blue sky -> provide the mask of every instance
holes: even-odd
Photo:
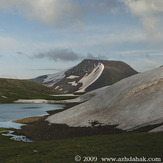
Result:
[[[15,78],[31,78],[41,75],[54,73],[73,66],[77,64],[85,58],[90,58],[114,60],[122,60],[130,65],[138,71],[145,71],[163,65],[163,31],[162,27],[163,23],[163,0],[11,0],[0,0],[0,77]]]

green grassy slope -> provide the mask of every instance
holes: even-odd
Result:
[[[55,93],[54,90],[53,90],[42,85],[38,84],[37,83],[25,80],[9,79],[0,79],[0,103],[4,103],[13,102],[15,100],[20,99],[18,98],[27,99],[44,98],[48,98],[50,94],[54,94]]]
[[[96,136],[79,138],[60,140],[52,141],[48,142],[30,143],[17,142],[9,140],[9,138],[0,135],[0,162],[11,163],[31,163],[35,162],[52,163],[75,163],[74,158],[76,155],[80,155],[81,157],[88,156],[95,156],[99,158],[97,162],[101,162],[101,157],[124,157],[124,156],[128,157],[132,156],[143,157],[163,157],[163,133],[155,133],[151,134],[147,133],[122,133],[124,134],[106,135],[100,135]],[[79,161],[82,162],[84,161]]]

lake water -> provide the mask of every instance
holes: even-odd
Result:
[[[61,109],[63,109],[64,105],[50,104],[0,104],[0,127],[10,128],[8,127],[19,129],[22,125],[18,123],[14,123],[11,121],[28,117],[39,116],[48,115],[47,111]]]

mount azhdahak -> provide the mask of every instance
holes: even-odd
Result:
[[[56,92],[61,93],[72,93],[76,92],[77,93],[90,91],[99,88],[110,85],[124,78],[137,74],[137,72],[127,64],[121,61],[117,61],[97,60],[85,59],[80,63],[76,66],[72,68],[58,73],[47,75],[40,76],[31,80],[49,87],[52,87]]]

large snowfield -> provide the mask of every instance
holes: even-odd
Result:
[[[108,87],[103,88],[96,91],[91,95],[90,91],[90,97],[86,94],[84,95],[87,101],[72,108],[57,114],[48,117],[47,120],[51,123],[57,123],[66,124],[70,126],[91,126],[91,122],[96,121],[103,124],[112,125],[117,125],[118,128],[125,130],[131,130],[145,126],[156,124],[163,123],[163,67],[158,68],[132,76],[122,80]],[[163,127],[158,127],[157,131],[163,130]],[[83,98],[81,97],[77,99],[79,101]]]
[[[90,74],[87,75],[87,74],[77,83],[82,83],[82,88],[81,86],[77,92],[84,92],[86,88],[87,88],[97,80],[101,75],[104,69],[104,65],[102,63],[98,63],[98,64],[93,70]]]

